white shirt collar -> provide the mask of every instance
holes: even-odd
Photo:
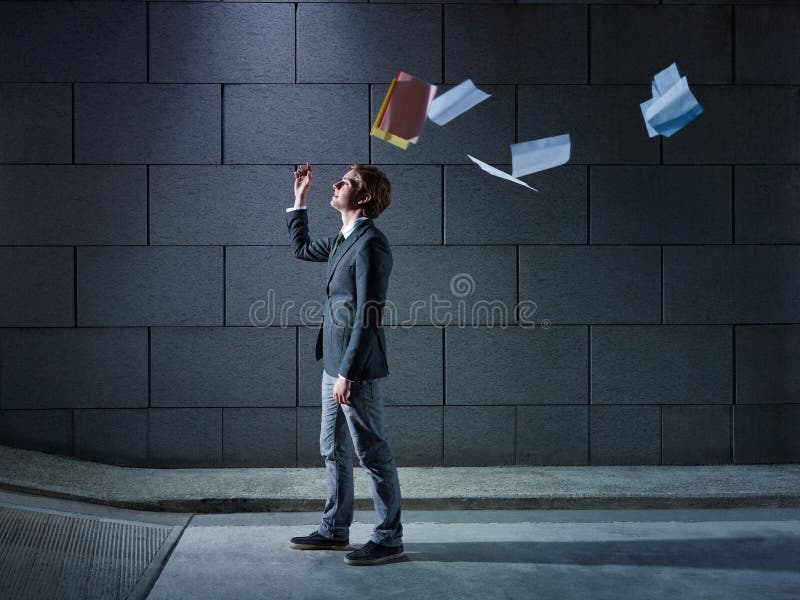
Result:
[[[346,239],[350,234],[358,223],[358,222],[369,218],[365,216],[363,216],[353,221],[346,227],[342,228],[341,232]]]

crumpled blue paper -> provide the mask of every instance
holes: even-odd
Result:
[[[680,77],[676,64],[674,63],[655,75],[651,86],[652,98],[640,104],[640,108],[644,119],[648,134],[650,138],[660,135],[669,137],[684,127],[702,113],[703,109],[689,89],[686,76]]]

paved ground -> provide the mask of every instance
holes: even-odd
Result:
[[[176,533],[163,542],[149,568],[140,574],[135,598],[182,600],[354,598],[487,599],[501,598],[586,599],[798,599],[800,593],[800,508],[779,508],[608,510],[511,510],[403,511],[405,560],[366,568],[344,564],[344,552],[294,550],[288,546],[288,537],[310,533],[318,523],[319,513],[250,513],[214,515],[137,512],[82,503],[1,492],[0,504],[63,515],[90,516],[95,520],[172,525]],[[59,560],[50,543],[49,550],[29,540],[22,549],[0,531],[0,564],[24,550],[30,557],[29,571]],[[357,511],[350,538],[354,546],[362,545],[371,531],[372,511]],[[123,556],[123,549],[105,548],[107,553]],[[63,573],[59,575],[80,580],[80,572]],[[38,535],[42,546],[48,536]],[[131,543],[121,536],[116,543]],[[34,596],[14,595],[15,600]]]
[[[800,509],[702,509],[698,510],[576,510],[407,512],[404,517],[405,561],[361,568],[344,564],[342,551],[298,551],[288,547],[288,537],[310,533],[316,526],[317,514],[194,515],[149,597],[154,600],[231,598],[244,599],[379,598],[460,599],[616,599],[800,599]],[[357,512],[350,541],[364,543],[371,529],[372,513]]]
[[[290,549],[289,537],[309,534],[317,527],[325,491],[324,469],[133,469],[0,446],[0,509],[0,598],[31,599],[43,590],[59,590],[59,598],[120,598],[168,600],[229,600],[382,598],[425,599],[681,599],[800,599],[800,465],[400,468],[406,558],[378,566],[346,566],[343,552]],[[356,548],[368,540],[373,516],[369,479],[362,469],[354,471],[357,509],[350,539]]]

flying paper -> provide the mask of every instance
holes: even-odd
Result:
[[[660,135],[669,137],[700,115],[704,109],[697,101],[689,89],[686,77],[680,77],[676,64],[674,63],[655,75],[651,86],[652,98],[640,104],[640,108],[644,119],[648,134],[650,138]]]
[[[548,169],[558,166],[567,162],[570,156],[571,145],[569,133],[511,145],[512,159],[512,176],[518,177]]]
[[[396,145],[405,151],[409,143],[416,143],[426,118],[429,107],[435,95],[437,87],[399,70],[397,75],[392,81],[369,134]]]
[[[477,105],[491,96],[475,87],[472,80],[468,79],[450,90],[435,98],[432,102],[428,111],[428,118],[438,125],[442,126]]]
[[[523,181],[520,180],[468,154],[467,156],[481,168],[481,169],[490,174],[500,178],[505,179],[526,187],[534,191],[538,191],[537,189],[532,187]]]
[[[571,148],[570,134],[561,135],[510,145],[512,156],[512,174],[508,174],[469,155],[466,155],[483,170],[490,174],[516,183],[537,191],[537,189],[518,179],[518,177],[548,169],[564,164],[569,160]]]

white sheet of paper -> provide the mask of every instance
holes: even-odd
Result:
[[[518,184],[526,187],[534,191],[538,191],[537,189],[532,187],[526,183],[478,159],[468,154],[467,156],[483,170],[488,173],[495,176]]]
[[[558,166],[568,162],[570,155],[571,145],[569,133],[555,136],[511,145],[512,161],[512,176],[517,177],[523,176]]]
[[[491,96],[475,87],[471,80],[467,79],[450,90],[435,98],[430,105],[427,117],[437,124],[441,126],[467,111]]]

